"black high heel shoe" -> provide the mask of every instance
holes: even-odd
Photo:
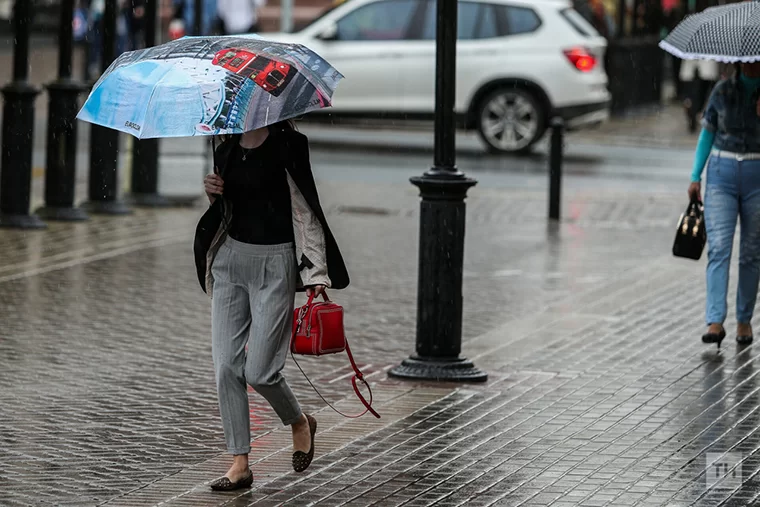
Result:
[[[749,328],[749,334],[737,334],[736,339],[737,344],[743,346],[750,345],[753,341],[753,334],[751,326],[747,325]]]
[[[725,329],[721,329],[720,333],[712,333],[708,332],[702,336],[702,342],[707,344],[716,343],[719,350],[722,341],[726,337],[726,333]]]
[[[749,334],[751,335],[737,335],[736,338],[737,344],[744,346],[752,344],[753,340],[753,335]]]

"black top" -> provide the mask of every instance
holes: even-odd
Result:
[[[282,150],[282,156],[289,175],[323,229],[325,242],[327,267],[332,289],[344,289],[351,283],[346,265],[336,240],[332,233],[321,206],[309,158],[309,146],[307,137],[283,123],[270,126],[270,136],[274,136],[274,145]],[[224,217],[232,211],[225,206],[225,199],[216,199],[201,218],[196,229],[193,247],[196,270],[200,286],[206,291],[205,281],[208,269],[208,257]],[[214,153],[214,164],[223,178],[229,165],[233,150],[239,142],[240,134],[231,136],[222,143]],[[299,264],[308,265],[304,260],[305,254],[298,259]],[[298,287],[302,291],[306,287]]]
[[[294,242],[294,236],[290,192],[286,171],[281,159],[277,143],[272,141],[270,134],[260,146],[254,149],[245,149],[236,143],[231,153],[224,177],[224,197],[232,203],[232,219],[230,225],[229,236],[238,241],[251,244],[271,245]]]

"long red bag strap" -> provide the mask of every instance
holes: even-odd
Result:
[[[337,413],[346,418],[358,418],[370,413],[377,418],[381,417],[372,407],[373,397],[370,385],[365,380],[363,374],[358,367],[352,354],[347,339],[346,342],[346,351],[351,365],[355,373],[352,379],[352,385],[356,395],[365,407],[365,410],[359,414],[353,415],[346,414],[338,410],[329,402],[324,397],[310,379],[298,362],[293,351],[293,343],[296,333],[295,328],[291,340],[290,349],[291,357],[307,381],[324,403]],[[363,384],[367,388],[369,395],[369,402],[358,389],[357,380]],[[307,304],[307,306],[311,304],[313,300],[313,295]],[[327,300],[326,294],[324,299]]]

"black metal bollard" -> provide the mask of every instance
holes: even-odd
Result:
[[[122,215],[131,213],[129,207],[123,202],[118,199],[118,164],[119,132],[99,125],[92,125],[90,143],[89,199],[85,206],[88,211],[97,214]],[[103,18],[103,33],[102,72],[106,70],[115,59],[115,47],[116,27],[118,11],[117,6],[118,0],[106,0]]]
[[[28,82],[30,27],[32,16],[32,6],[30,1],[16,1],[14,5],[14,54],[13,81],[2,89],[5,102],[3,112],[1,169],[0,180],[0,226],[16,228],[37,229],[47,227],[36,215],[30,214],[33,146],[34,138],[35,100],[40,91]]]
[[[549,218],[557,221],[561,219],[561,194],[562,172],[563,154],[564,132],[564,121],[560,118],[554,118],[551,124],[551,130],[549,170]]]
[[[397,378],[455,381],[487,381],[487,374],[475,367],[471,361],[460,357],[463,307],[462,286],[463,274],[466,192],[477,183],[458,171],[455,162],[455,117],[454,113],[455,91],[457,17],[457,0],[437,0],[436,110],[435,127],[435,166],[421,177],[411,179],[412,183],[421,189],[421,201],[416,354],[389,371],[389,375]]]
[[[80,208],[75,207],[77,140],[77,125],[78,97],[85,87],[72,79],[72,63],[73,43],[72,22],[74,7],[74,0],[62,0],[60,8],[58,80],[48,85],[49,100],[45,184],[45,206],[36,211],[41,217],[52,220],[75,221],[85,220],[90,217]]]
[[[149,139],[139,140],[135,139],[133,147],[130,202],[138,206],[153,207],[169,206],[171,201],[158,193],[158,173],[159,139]],[[156,43],[157,6],[160,0],[146,0],[145,9],[144,41],[146,47],[153,47]]]

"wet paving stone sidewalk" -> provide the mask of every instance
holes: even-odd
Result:
[[[301,402],[320,419],[316,460],[307,474],[291,472],[288,433],[258,396],[251,393],[254,487],[246,492],[211,494],[206,485],[228,467],[217,410],[209,341],[209,300],[197,288],[190,247],[193,228],[201,209],[141,211],[130,217],[98,218],[82,224],[54,224],[45,232],[0,231],[0,315],[0,505],[122,506],[375,505],[502,506],[753,505],[759,497],[760,450],[757,352],[726,340],[722,353],[701,344],[704,264],[671,259],[672,227],[683,203],[668,196],[568,194],[565,224],[557,229],[546,227],[544,195],[527,191],[475,190],[469,200],[465,284],[464,353],[491,374],[485,385],[406,383],[388,379],[386,371],[413,351],[416,291],[417,196],[406,186],[327,183],[322,186],[322,198],[353,275],[353,286],[335,296],[347,310],[347,332],[356,356],[372,384],[382,418],[343,419],[325,407],[290,361],[285,372]],[[348,412],[359,409],[350,391],[348,362],[341,355],[303,361],[303,366],[330,399]]]

